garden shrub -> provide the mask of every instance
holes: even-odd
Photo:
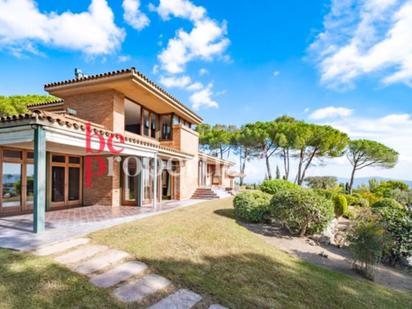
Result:
[[[381,208],[385,207],[399,209],[404,209],[404,206],[399,203],[395,200],[391,198],[383,198],[373,204],[372,207],[375,208]]]
[[[286,227],[292,234],[296,234],[303,237],[306,234],[311,234],[318,233],[324,230],[327,225],[334,217],[333,203],[330,201],[322,197],[312,190],[299,188],[290,189],[281,191],[274,195],[271,201],[270,208],[270,214],[271,218],[276,219]]]
[[[359,195],[363,198],[368,200],[368,204],[371,205],[372,205],[376,202],[382,198],[378,196],[371,192],[363,192]]]
[[[339,194],[335,196],[333,200],[334,204],[334,212],[336,217],[347,216],[349,212],[348,205],[348,203],[345,196],[341,194]]]
[[[385,229],[379,224],[373,221],[365,221],[361,220],[353,229],[347,238],[350,242],[349,249],[352,255],[353,263],[353,267],[361,272],[366,277],[373,280],[373,268],[381,259],[386,244]]]
[[[412,256],[412,212],[407,210],[389,206],[390,207],[375,207],[371,210],[378,216],[378,220],[384,227],[390,239],[389,244],[384,252],[383,261],[389,263],[394,264],[399,262]]]
[[[264,192],[272,195],[278,193],[278,192],[290,189],[297,189],[301,187],[298,185],[288,181],[279,179],[275,179],[271,180],[264,180],[260,186],[260,190]]]
[[[333,201],[334,197],[337,195],[337,191],[332,189],[315,189],[314,191],[319,195],[329,200]]]
[[[263,192],[257,191],[246,191],[240,193],[236,195],[233,201],[235,215],[238,219],[247,221],[252,222],[262,222],[269,211],[269,207],[271,195]]]

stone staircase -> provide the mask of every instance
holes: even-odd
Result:
[[[207,200],[218,199],[220,198],[218,194],[211,188],[203,187],[199,187],[201,188],[197,188],[195,192],[193,194],[191,198],[192,199],[198,199]]]
[[[177,289],[170,280],[157,274],[151,273],[149,268],[145,263],[131,259],[130,255],[123,251],[112,249],[106,246],[101,245],[91,244],[89,238],[77,238],[45,246],[37,249],[32,253],[38,256],[47,256],[55,260],[54,261],[67,267],[73,271],[88,277],[90,283],[100,288],[111,288],[113,296],[119,301],[128,304],[138,304],[147,308],[156,309],[188,309],[200,304],[203,301],[202,308],[215,309],[228,309],[218,304],[211,304],[204,306],[208,303],[202,300],[202,296],[190,290],[182,288]]]

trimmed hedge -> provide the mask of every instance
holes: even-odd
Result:
[[[233,201],[235,217],[239,219],[250,222],[263,222],[269,211],[269,207],[271,195],[260,191],[246,191],[240,193],[236,195]]]
[[[278,179],[275,179],[271,180],[264,180],[260,186],[260,190],[264,192],[272,195],[277,193],[281,191],[292,189],[298,189],[301,187],[300,186],[291,182],[284,180]]]
[[[334,205],[334,211],[335,215],[337,218],[339,217],[348,215],[349,210],[348,207],[348,203],[344,195],[340,194],[338,194],[334,197],[333,201]]]
[[[300,188],[298,189],[291,189],[281,191],[274,195],[271,201],[270,212],[271,217],[277,220],[281,223],[293,234],[301,236],[318,233],[324,230],[329,222],[334,218],[334,212],[333,203],[317,194],[313,190]]]

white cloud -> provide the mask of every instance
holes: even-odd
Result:
[[[343,117],[347,117],[351,115],[353,111],[354,110],[342,107],[338,107],[330,106],[329,107],[321,108],[314,111],[309,115],[309,118],[313,120],[320,120],[330,118]],[[305,112],[308,112],[307,108],[306,110],[305,108]]]
[[[124,10],[124,14],[123,17],[126,22],[131,26],[137,30],[139,31],[149,25],[150,21],[148,17],[143,13],[140,10],[140,0],[123,0],[122,6]]]
[[[273,77],[277,77],[280,73],[279,71],[273,71],[273,74],[272,72]]]
[[[175,37],[169,40],[166,48],[158,56],[163,70],[173,74],[184,72],[187,63],[193,60],[200,59],[210,61],[217,55],[221,55],[229,44],[229,40],[225,38],[226,32],[226,22],[219,25],[216,22],[209,19],[205,19],[195,23],[194,28],[189,32],[179,29]]]
[[[187,90],[191,91],[203,89],[203,87],[204,87],[202,83],[198,82],[195,82],[193,83],[187,87]]]
[[[207,73],[208,75],[208,70],[204,68],[201,68],[199,71],[199,75],[202,76],[206,75]]]
[[[179,76],[181,77],[173,76],[167,76],[169,77],[161,76],[160,78],[160,82],[165,86],[169,88],[184,88],[188,86],[191,82],[191,81],[190,77],[185,75],[186,76]]]
[[[338,0],[333,0],[331,10],[324,20],[324,31],[320,33],[309,49],[317,58],[321,75],[321,81],[325,84],[332,87],[352,87],[356,78],[371,74],[378,75],[384,84],[402,82],[412,87],[412,0],[367,0],[363,1],[349,0],[344,1]]]
[[[0,48],[4,48],[22,53],[35,49],[35,45],[39,43],[44,45],[80,51],[88,55],[100,55],[109,54],[118,49],[124,39],[125,35],[124,30],[115,26],[113,13],[105,0],[92,0],[92,1],[87,11],[79,13],[73,13],[69,11],[58,14],[54,12],[48,13],[41,13],[33,0],[0,0]]]
[[[214,100],[212,98],[213,93],[212,90],[213,85],[210,83],[208,86],[192,94],[189,99],[192,104],[193,109],[197,110],[201,107],[216,108],[218,107],[218,103]]]
[[[194,5],[193,3],[187,0],[160,0],[159,6],[157,8],[152,5],[152,10],[156,10],[163,20],[168,20],[171,16],[188,19],[192,21],[198,21],[206,16],[206,11],[203,7]]]

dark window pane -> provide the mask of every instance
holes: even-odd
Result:
[[[32,152],[28,152],[27,154],[27,158],[30,159],[34,159],[34,153]]]
[[[69,157],[69,163],[76,164],[80,164],[80,157]]]
[[[143,124],[144,134],[145,136],[149,136],[150,122],[149,116],[149,112],[147,110],[143,110]]]
[[[53,155],[52,157],[52,161],[55,162],[61,163],[65,163],[65,156],[59,155]]]
[[[171,139],[171,125],[172,119],[171,115],[162,115],[160,119],[161,127],[161,139],[162,139],[166,140]]]
[[[13,150],[4,150],[4,153],[3,154],[5,158],[21,159],[22,157],[22,153],[21,151]]]
[[[33,203],[34,191],[34,165],[32,164],[27,164],[26,167],[26,180],[27,194],[26,198],[27,204],[31,205]]]
[[[53,166],[52,169],[52,201],[55,202],[63,202],[64,200],[64,192],[65,172],[65,168],[63,167]]]
[[[21,202],[21,169],[22,165],[19,163],[3,163],[3,173],[2,177],[3,181],[3,189],[2,194],[3,200],[2,207],[13,207],[20,206]]]
[[[157,122],[157,118],[156,114],[152,113],[151,120],[151,136],[152,138],[156,138]]]
[[[70,167],[69,170],[69,200],[71,201],[80,199],[80,186],[79,188],[80,180],[80,169],[75,167]]]

